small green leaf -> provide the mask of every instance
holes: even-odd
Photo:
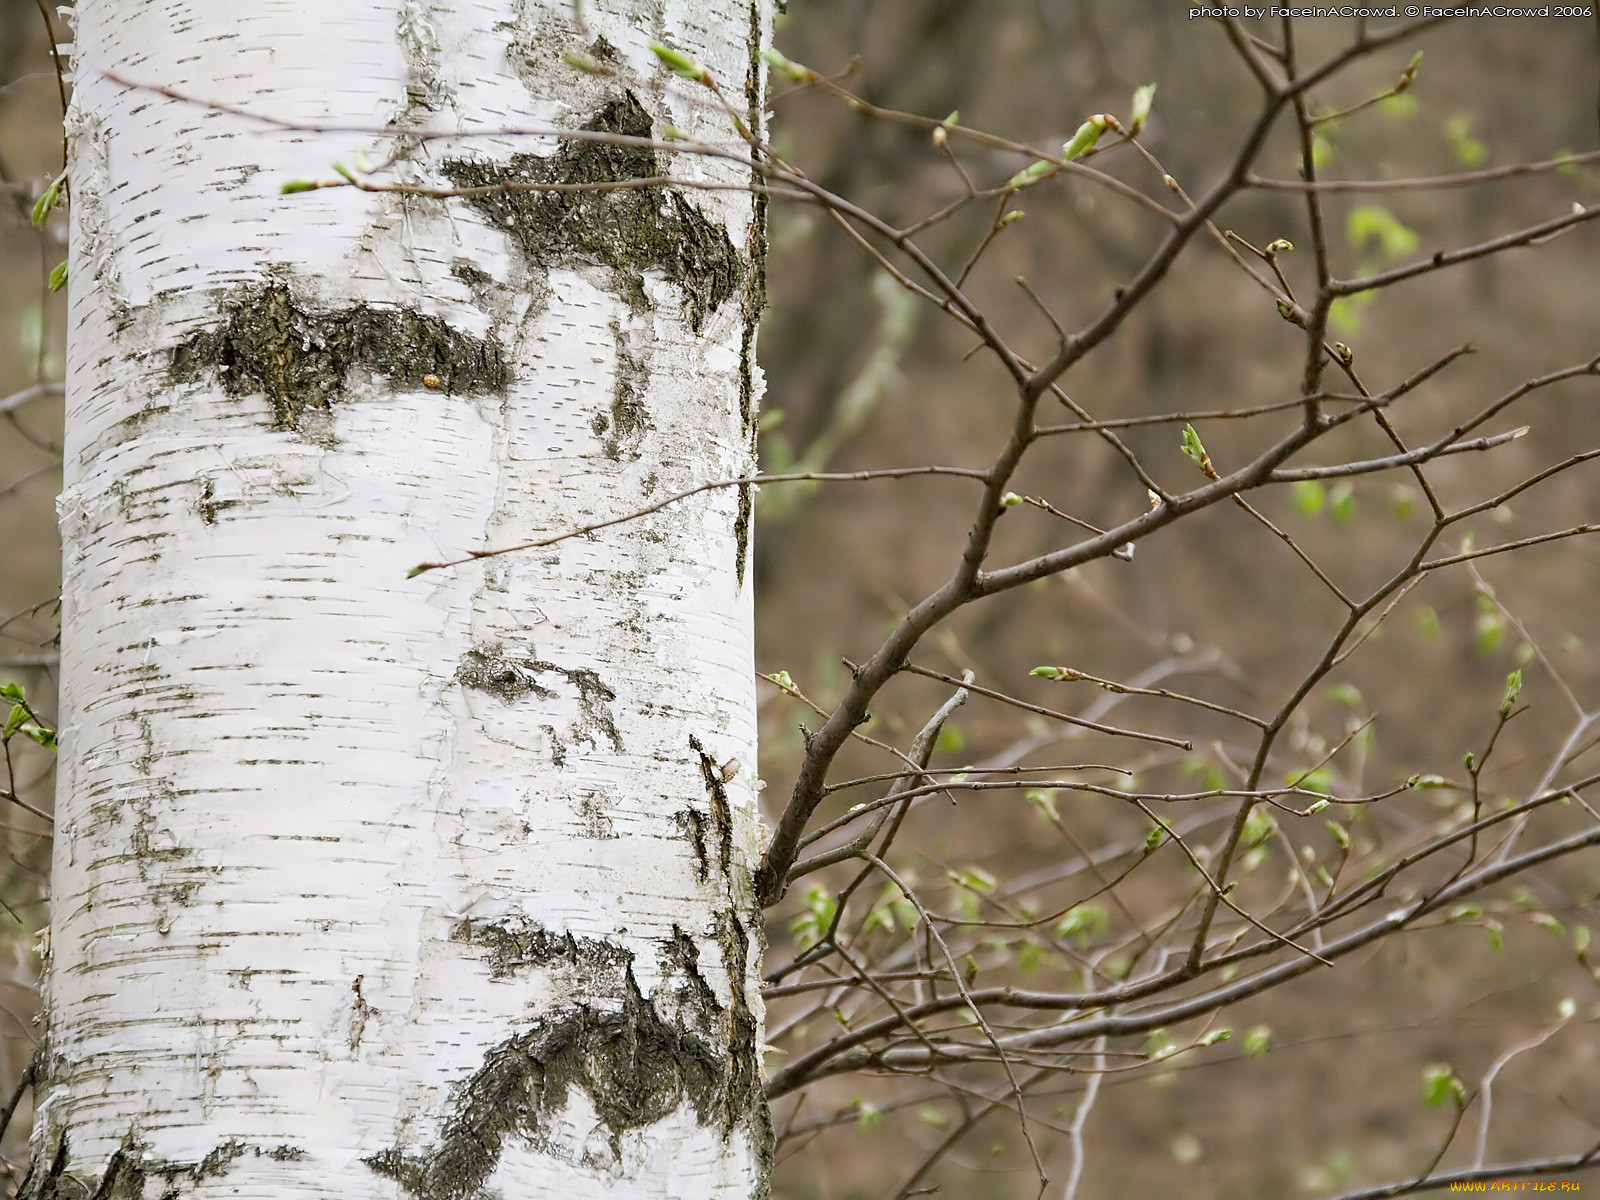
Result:
[[[1006,186],[1014,190],[1027,186],[1037,181],[1057,168],[1057,164],[1048,160],[1037,160],[1011,177]]]
[[[1082,678],[1082,674],[1074,669],[1057,666],[1044,665],[1035,668],[1030,671],[1031,676],[1047,678],[1058,681],[1068,681]]]
[[[1088,153],[1095,145],[1101,135],[1111,122],[1104,114],[1096,114],[1080,126],[1071,139],[1064,144],[1062,150],[1062,158],[1068,161],[1072,161]]]
[[[1362,701],[1361,694],[1355,686],[1347,682],[1341,682],[1332,685],[1326,689],[1326,695],[1336,703],[1355,709],[1360,709]]]
[[[1415,97],[1404,92],[1399,92],[1384,98],[1380,103],[1380,107],[1391,119],[1402,120],[1409,119],[1417,114],[1421,107]]]
[[[1244,1038],[1243,1045],[1244,1052],[1247,1057],[1259,1057],[1266,1054],[1271,1047],[1272,1032],[1270,1027],[1264,1024],[1255,1026],[1248,1030]]]
[[[25,701],[25,693],[23,687],[14,681],[8,681],[0,685],[0,698],[9,699],[19,703]]]
[[[1492,919],[1485,919],[1484,926],[1491,949],[1496,953],[1500,953],[1504,951],[1503,926],[1499,921]]]
[[[1013,507],[1023,503],[1024,501],[1023,497],[1016,493],[1008,491],[1002,495],[999,502],[1002,509]]]
[[[0,733],[0,739],[8,739],[29,720],[29,714],[27,708],[21,704],[16,704],[12,708],[3,729]]]
[[[761,53],[762,59],[774,70],[797,83],[813,82],[817,77],[816,73],[810,69],[789,59],[774,48],[769,47]]]
[[[1315,515],[1323,510],[1326,497],[1326,492],[1323,484],[1315,480],[1299,480],[1292,485],[1291,490],[1296,507],[1305,515]]]
[[[1249,848],[1259,845],[1273,835],[1277,828],[1276,820],[1269,813],[1258,807],[1251,810],[1247,815],[1240,843],[1242,847]]]
[[[1299,774],[1290,774],[1287,781],[1300,789],[1326,795],[1331,794],[1333,780],[1332,771],[1324,766]]]
[[[42,228],[46,223],[57,202],[60,192],[60,177],[51,182],[36,202],[31,212],[31,223],[36,228]]]
[[[815,944],[832,925],[837,909],[837,899],[821,887],[813,887],[807,893],[804,910],[790,922],[789,929],[803,949]]]
[[[1085,941],[1094,935],[1106,933],[1109,929],[1109,916],[1104,906],[1094,902],[1085,902],[1075,906],[1068,911],[1056,928],[1056,936],[1062,938],[1079,935],[1081,940]]]
[[[681,77],[703,83],[711,80],[706,70],[690,56],[659,41],[650,40],[649,47],[659,60],[673,72]]]
[[[1312,163],[1314,167],[1320,168],[1334,161],[1338,156],[1338,149],[1336,145],[1322,134],[1318,132],[1313,132],[1312,139]]]
[[[1423,57],[1423,51],[1418,51],[1412,57],[1408,65],[1394,86],[1390,100],[1403,96],[1414,82]]]
[[[1441,635],[1441,626],[1438,614],[1431,606],[1423,606],[1418,612],[1418,623],[1419,631],[1425,639],[1434,640]]]
[[[53,293],[58,292],[66,285],[68,274],[68,262],[64,260],[50,271],[48,279],[49,290]]]
[[[1581,959],[1585,954],[1590,944],[1592,936],[1590,928],[1585,925],[1578,925],[1573,928],[1572,941],[1575,954]]]
[[[1329,323],[1334,330],[1348,336],[1354,335],[1360,329],[1362,312],[1375,301],[1377,293],[1371,289],[1356,294],[1337,297],[1329,307]]]
[[[1347,852],[1351,847],[1351,840],[1348,832],[1340,822],[1328,818],[1325,823],[1328,830],[1341,849]]]
[[[1457,160],[1464,166],[1471,168],[1482,166],[1489,158],[1488,146],[1471,134],[1472,118],[1466,114],[1458,114],[1447,119],[1443,127],[1445,135]]]
[[[979,867],[969,866],[960,871],[950,873],[949,879],[958,887],[975,892],[989,892],[994,890],[997,885],[997,880],[993,875]]]
[[[319,189],[322,185],[314,181],[308,180],[290,180],[281,185],[279,194],[296,194]]]
[[[1201,440],[1191,424],[1186,423],[1181,434],[1181,449],[1185,456],[1189,458],[1209,477],[1215,477],[1215,471]]]
[[[1465,1087],[1448,1063],[1435,1063],[1427,1066],[1424,1071],[1424,1101],[1429,1108],[1438,1108],[1449,1102],[1453,1102],[1459,1106],[1465,1102]]]
[[[1384,255],[1391,260],[1407,257],[1415,252],[1420,240],[1416,232],[1407,227],[1386,208],[1376,204],[1359,206],[1352,210],[1346,218],[1346,238],[1352,249],[1361,250],[1375,239]]]
[[[601,64],[592,56],[583,52],[568,50],[562,57],[565,64],[583,73],[593,75],[599,74],[602,69]]]
[[[1279,237],[1268,243],[1265,249],[1265,254],[1270,258],[1274,258],[1280,253],[1293,251],[1294,247],[1291,241]]]
[[[1153,1061],[1160,1061],[1170,1057],[1181,1049],[1172,1041],[1165,1028],[1157,1028],[1147,1035],[1143,1048],[1146,1058]]]
[[[1131,107],[1129,130],[1130,136],[1138,134],[1144,126],[1150,114],[1157,85],[1153,83],[1141,86],[1134,91]]]
[[[1508,622],[1491,595],[1481,594],[1474,598],[1477,610],[1474,623],[1477,647],[1480,653],[1491,654],[1500,648],[1504,638]]]
[[[1330,514],[1335,525],[1346,525],[1353,518],[1355,501],[1353,485],[1345,481],[1341,481],[1330,490]]]
[[[1013,224],[1022,219],[1026,215],[1023,210],[1014,209],[1009,211],[1001,218],[996,227],[998,229],[1003,229]]]
[[[1395,520],[1402,521],[1406,519],[1412,511],[1415,495],[1414,490],[1404,484],[1395,484],[1390,489],[1391,513]]]
[[[1509,716],[1520,694],[1522,683],[1522,673],[1520,668],[1509,673],[1506,678],[1503,695],[1499,711],[1502,717]]]
[[[1151,830],[1146,840],[1144,851],[1147,855],[1156,850],[1163,842],[1167,835],[1165,829],[1159,826]]]

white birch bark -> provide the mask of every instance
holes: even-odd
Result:
[[[757,46],[768,0],[587,0],[580,33],[567,0],[79,0],[71,138],[73,226],[64,539],[62,747],[44,1077],[28,1196],[741,1197],[764,1194],[770,1129],[760,1094],[759,932],[750,879],[757,847],[747,497],[722,489],[555,547],[407,578],[409,567],[603,520],[751,465],[762,223],[741,191],[427,199],[332,189],[284,197],[278,188],[367,152],[421,183],[648,175],[648,152],[497,135],[435,142],[280,128],[116,83],[105,72],[311,126],[489,129],[538,123],[639,132],[669,122],[688,135],[730,141],[729,123],[659,67],[647,44],[660,39],[705,62],[735,104],[758,107]],[[739,164],[672,155],[655,165],[684,178],[746,180]],[[649,85],[572,71],[565,51],[588,51]]]

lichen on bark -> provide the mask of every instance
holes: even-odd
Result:
[[[742,279],[741,258],[725,231],[675,191],[659,185],[557,192],[515,187],[519,184],[603,184],[663,176],[658,154],[650,147],[566,138],[555,155],[516,154],[503,164],[467,159],[446,160],[440,169],[457,188],[508,187],[466,197],[466,201],[512,238],[526,262],[541,268],[584,261],[612,268],[622,295],[635,310],[649,307],[641,282],[644,270],[657,270],[680,288],[691,327],[698,333],[706,317],[735,292]],[[652,117],[631,90],[604,103],[582,127],[582,131],[652,138]]]
[[[266,286],[245,288],[223,304],[221,324],[192,334],[171,350],[170,377],[174,383],[191,382],[214,374],[230,397],[264,393],[272,406],[274,428],[292,430],[313,441],[332,441],[330,416],[334,402],[346,394],[348,372],[359,367],[378,375],[396,390],[435,390],[448,394],[481,394],[505,391],[512,374],[502,347],[494,337],[480,338],[454,330],[443,318],[401,307],[356,304],[325,311],[299,299],[281,277]]]

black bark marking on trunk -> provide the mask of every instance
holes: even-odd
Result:
[[[739,587],[743,588],[748,562],[751,528],[754,506],[752,485],[741,484],[738,489],[738,507],[734,527],[734,532],[736,543],[736,577]]]
[[[651,426],[644,397],[648,388],[650,372],[645,358],[632,352],[620,323],[613,322],[612,329],[616,345],[617,365],[609,414],[597,414],[592,427],[601,440],[604,452],[611,460],[636,459],[640,456],[639,445]]]
[[[697,756],[709,799],[709,823],[718,856],[717,868],[725,875],[732,858],[732,813],[721,771],[712,756],[707,753],[697,737],[690,735],[689,745]]]
[[[466,651],[453,677],[461,686],[488,693],[508,704],[514,704],[530,694],[547,701],[556,697],[555,691],[540,684],[537,677],[544,673],[555,673],[565,678],[578,692],[579,716],[569,734],[573,739],[586,741],[593,748],[598,748],[598,736],[604,736],[619,753],[625,749],[609,705],[616,700],[616,694],[593,669],[585,668],[565,668],[529,657],[517,657],[507,652],[497,643]],[[565,749],[563,745],[557,751],[557,756],[564,759]]]
[[[192,1162],[153,1157],[134,1132],[107,1158],[104,1170],[93,1185],[66,1171],[69,1161],[67,1138],[61,1138],[47,1168],[40,1172],[38,1160],[31,1164],[17,1195],[25,1200],[143,1200],[153,1186],[153,1194],[164,1199],[180,1195],[179,1180],[197,1184],[207,1179],[227,1177],[234,1161],[247,1156],[283,1161],[303,1160],[307,1154],[300,1148],[284,1145],[263,1148],[235,1138],[217,1144],[203,1159]]]
[[[88,1195],[89,1190],[79,1181],[65,1174],[69,1160],[68,1139],[64,1134],[59,1139],[47,1165],[41,1171],[42,1157],[37,1155],[31,1160],[17,1195],[27,1200],[77,1200]]]
[[[618,753],[623,752],[623,743],[608,706],[616,697],[615,692],[603,682],[594,670],[586,668],[562,668],[540,663],[539,668],[557,671],[566,677],[579,691],[580,716],[572,731],[573,737],[586,739],[592,748],[599,748],[595,736],[597,732],[604,734]]]
[[[526,1143],[544,1152],[578,1156],[578,1166],[600,1172],[612,1172],[621,1164],[623,1134],[659,1122],[687,1102],[702,1125],[718,1128],[725,1139],[744,1126],[760,1141],[770,1126],[755,1064],[754,1022],[742,1000],[743,959],[729,960],[741,977],[731,980],[737,1001],[731,1020],[698,970],[698,950],[680,928],[661,944],[661,961],[682,980],[673,993],[684,1005],[677,1021],[664,1020],[638,989],[631,952],[605,941],[552,932],[522,918],[507,922],[460,922],[451,938],[488,948],[490,969],[496,979],[524,967],[561,967],[578,975],[583,994],[597,1001],[569,1006],[535,1022],[530,1028],[488,1049],[477,1072],[453,1088],[436,1146],[420,1153],[393,1146],[362,1160],[376,1173],[395,1180],[418,1200],[469,1200],[481,1196],[509,1141]],[[586,1094],[605,1127],[605,1148],[590,1142],[577,1150],[552,1145],[550,1131],[574,1087]],[[707,1038],[685,1026],[689,1024],[720,1033]]]
[[[663,958],[683,979],[676,992],[688,1011],[705,1014],[720,1013],[725,1009],[699,968],[699,946],[675,923],[672,938],[665,943]]]
[[[676,820],[690,842],[694,854],[696,877],[702,883],[708,879],[710,867],[705,836],[706,818],[694,808],[686,808],[674,814]]]
[[[500,922],[460,921],[451,932],[452,942],[476,945],[483,948],[492,979],[510,979],[520,967],[545,967],[559,963],[592,979],[608,979],[631,966],[631,955],[624,949],[602,941],[554,933],[526,918],[518,916]]]
[[[759,404],[755,392],[755,370],[758,327],[767,300],[767,237],[768,197],[758,189],[764,181],[757,164],[752,160],[750,176],[752,187],[752,214],[746,237],[745,254],[747,263],[741,301],[743,327],[740,345],[739,396],[741,422],[753,461],[758,453]],[[763,131],[763,94],[766,66],[760,57],[761,35],[764,23],[760,2],[749,5],[749,51],[744,82],[747,126],[759,136]],[[739,506],[734,528],[736,543],[736,576],[739,586],[743,587],[749,562],[754,493],[751,485],[739,486]]]
[[[537,682],[539,671],[554,669],[549,665],[530,658],[517,658],[506,653],[499,644],[469,650],[463,656],[454,677],[461,686],[491,694],[509,706],[531,694],[541,699],[552,699],[555,693]]]
[[[448,394],[502,393],[511,382],[511,371],[499,342],[493,338],[478,338],[452,329],[443,319],[404,308],[360,304],[323,312],[297,300],[281,278],[266,286],[247,287],[222,306],[223,324],[192,335],[171,350],[170,379],[178,384],[216,375],[229,396],[265,394],[272,407],[274,428],[293,430],[309,440],[332,444],[330,409],[345,394],[347,374],[356,367],[372,371],[396,390],[438,390]]]
[[[662,186],[555,193],[529,190],[504,190],[466,197],[466,201],[513,238],[526,262],[541,268],[575,262],[595,263],[613,269],[621,296],[638,311],[650,307],[641,283],[644,270],[658,270],[681,289],[691,328],[698,333],[706,317],[737,289],[741,273],[740,255],[725,232],[679,194]],[[663,174],[655,149],[566,139],[555,155],[515,154],[504,164],[473,160],[448,160],[441,165],[442,173],[458,188],[523,183],[587,184],[657,177]],[[652,137],[652,118],[631,90],[605,103],[582,127],[583,131]]]
[[[757,1190],[752,1200],[766,1200],[769,1194],[771,1170],[775,1149],[775,1131],[765,1096],[758,1020],[747,999],[745,984],[751,946],[751,936],[737,909],[731,908],[721,915],[716,933],[727,970],[732,994],[732,1010],[728,1017],[728,1059],[730,1074],[729,1095],[748,1098],[749,1131],[761,1164],[757,1174]]]

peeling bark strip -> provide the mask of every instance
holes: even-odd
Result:
[[[296,302],[288,285],[280,281],[264,289],[248,288],[221,308],[225,318],[220,328],[198,332],[171,350],[171,379],[180,384],[216,375],[229,396],[265,394],[272,404],[275,427],[307,434],[326,434],[325,416],[345,390],[347,373],[356,366],[374,372],[397,390],[439,389],[451,394],[504,392],[512,376],[499,342],[459,333],[440,318],[408,309],[359,305],[322,313]]]
[[[691,327],[698,333],[707,315],[736,291],[743,273],[739,255],[727,233],[676,192],[658,186],[597,192],[547,193],[511,190],[467,197],[467,202],[512,236],[527,261],[544,268],[576,261],[608,265],[616,273],[622,294],[636,310],[649,306],[640,281],[643,270],[657,269],[682,289]],[[516,153],[505,166],[473,160],[449,160],[442,165],[443,174],[459,187],[478,187],[510,182],[593,183],[657,177],[663,173],[654,149],[568,140],[553,157]],[[651,117],[631,90],[603,105],[581,129],[640,137],[653,136]]]

